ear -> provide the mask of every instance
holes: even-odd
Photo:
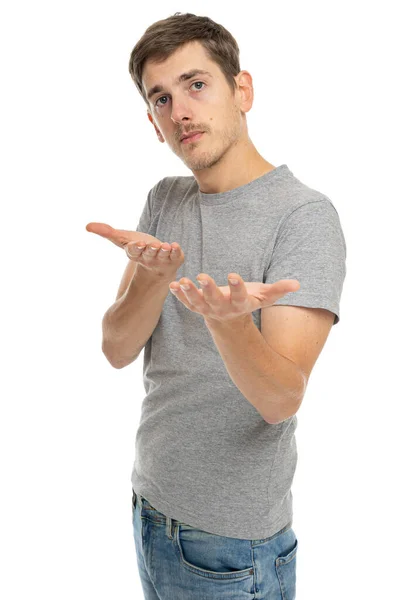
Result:
[[[147,115],[149,120],[153,125],[154,127],[158,138],[161,143],[165,143],[163,142],[165,141],[160,131],[157,127],[153,118],[153,117],[148,109],[147,111]]]
[[[239,107],[242,112],[246,113],[251,109],[253,102],[254,97],[252,77],[250,73],[244,70],[239,73],[235,78],[237,83],[237,92],[240,96],[239,97]]]

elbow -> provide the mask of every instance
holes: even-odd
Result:
[[[277,425],[283,422],[292,417],[296,414],[297,410],[296,411],[285,413],[285,415],[281,415],[280,418],[273,419],[269,418],[268,420],[265,419],[268,424],[273,425]]]
[[[128,359],[123,359],[117,360],[113,359],[111,355],[106,349],[104,343],[102,346],[102,351],[107,360],[112,367],[116,369],[121,369],[127,366],[132,363],[137,359],[138,355],[133,356],[135,357],[131,357]]]
[[[304,377],[295,389],[291,389],[289,393],[282,397],[280,399],[275,405],[275,413],[267,416],[269,417],[264,419],[268,424],[275,425],[279,424],[294,416],[298,411],[304,398],[306,387],[306,382]]]
[[[101,349],[103,354],[107,360],[108,362],[113,368],[118,369],[123,368],[124,365],[120,362],[115,361],[113,358],[109,348],[103,341]]]
[[[112,361],[108,360],[109,364],[115,369],[121,369],[128,365],[121,363],[110,362]]]
[[[110,365],[114,368],[120,368],[111,358],[107,353],[104,348],[104,346],[102,346],[102,352],[105,357]]]
[[[286,410],[283,410],[284,406],[283,404],[279,413],[279,416],[265,418],[266,422],[271,425],[276,425],[281,423],[294,416],[297,412],[300,406],[301,402],[295,406],[294,408],[292,404],[286,407]]]

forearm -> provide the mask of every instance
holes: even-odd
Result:
[[[174,280],[175,275],[168,279],[163,279],[153,275],[139,264],[125,293],[106,311],[102,322],[103,334],[102,351],[114,368],[122,368],[133,362],[138,356],[152,334],[159,320],[165,300],[169,292],[169,283]]]
[[[205,322],[210,332],[232,380],[243,395],[257,410],[266,422],[273,424],[281,422],[296,412],[300,404],[305,391],[305,380],[299,368],[291,361],[273,350],[268,344],[254,323],[251,315],[246,315],[246,318],[236,321],[224,322]]]

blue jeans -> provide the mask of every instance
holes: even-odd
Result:
[[[278,532],[269,538],[250,540],[221,536],[198,529],[165,516],[152,507],[146,499],[133,491],[132,498],[132,521],[137,561],[145,600],[295,600],[296,592],[296,558],[298,543],[291,522]]]

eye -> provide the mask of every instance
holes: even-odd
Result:
[[[193,85],[194,85],[198,83],[203,84],[201,85],[205,85],[205,83],[200,81],[197,81],[192,84]],[[202,89],[201,87],[200,90]],[[199,89],[198,87],[197,89]]]
[[[206,85],[204,82],[200,81],[196,81],[192,83],[190,87],[191,87],[196,84],[200,84],[199,83],[203,86]],[[157,99],[154,106],[157,106],[160,100],[164,99],[162,98],[167,98],[167,96],[165,95]],[[201,88],[197,88],[197,91],[200,91],[204,88],[202,87]],[[167,104],[165,103],[161,103],[161,106],[165,106]]]

